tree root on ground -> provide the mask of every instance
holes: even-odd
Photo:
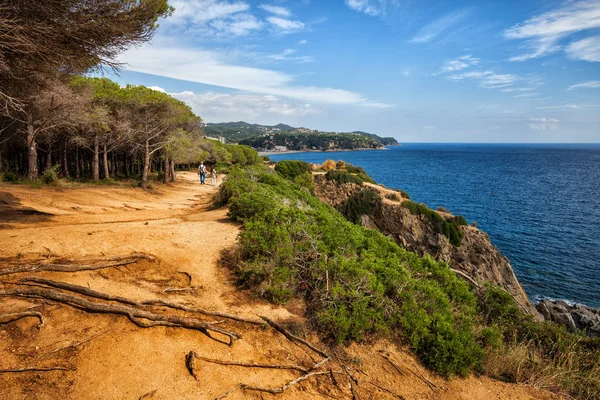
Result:
[[[71,371],[75,369],[71,368],[63,367],[57,366],[59,367],[30,367],[10,369],[0,369],[0,374],[9,373],[35,372],[39,372],[60,371]]]
[[[99,259],[85,260],[86,263],[75,263],[69,264],[48,262],[48,263],[12,265],[6,268],[0,269],[0,276],[5,275],[28,272],[28,273],[45,271],[62,272],[75,272],[89,270],[96,270],[127,265],[135,263],[141,259],[144,259],[153,261],[155,257],[140,253],[135,253],[127,256],[114,257],[103,259]]]
[[[227,392],[215,399],[220,400],[225,398],[230,394],[239,389],[251,391],[257,391],[261,393],[278,394],[282,393],[297,384],[316,376],[328,375],[332,376],[337,373],[331,369],[324,371],[317,371],[318,369],[331,360],[330,356],[307,341],[294,335],[282,326],[265,316],[259,316],[262,319],[292,342],[296,344],[302,344],[323,358],[308,369],[303,368],[296,365],[264,364],[249,362],[231,362],[204,358],[199,356],[193,351],[189,353],[186,359],[189,370],[190,364],[193,372],[193,363],[189,363],[189,358],[197,358],[204,361],[225,365],[229,365],[245,367],[267,368],[280,369],[288,369],[297,370],[303,372],[301,376],[289,381],[280,387],[272,388],[264,388],[241,383],[231,389]]]
[[[197,313],[210,316],[220,317],[256,325],[263,325],[264,322],[226,313],[209,311],[194,307],[190,307],[164,300],[156,300],[136,301],[119,296],[115,296],[97,291],[84,287],[42,278],[33,278],[23,278],[18,282],[25,283],[35,283],[73,292],[100,299],[118,302],[131,305],[138,307],[149,306],[162,306],[193,313]]]
[[[16,313],[0,315],[0,324],[3,324],[15,321],[29,316],[38,318],[39,322],[37,326],[38,330],[44,324],[44,320],[42,314],[36,311],[25,311]]]
[[[0,296],[36,297],[54,301],[87,311],[102,313],[119,314],[127,316],[133,323],[144,328],[159,325],[180,327],[199,331],[216,341],[227,344],[231,346],[241,336],[234,332],[223,329],[191,317],[172,315],[162,315],[149,311],[134,307],[115,304],[106,304],[91,301],[79,296],[63,293],[53,289],[32,287],[27,288],[20,288],[0,290]],[[224,341],[219,338],[212,335],[211,332],[226,336],[229,342]]]

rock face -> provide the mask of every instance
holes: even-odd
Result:
[[[402,247],[419,255],[430,254],[436,259],[447,262],[450,267],[460,271],[479,283],[489,282],[496,284],[509,292],[521,306],[524,311],[541,321],[541,317],[531,302],[516,277],[508,259],[501,254],[497,248],[492,245],[487,234],[471,226],[461,226],[464,236],[460,247],[453,246],[445,235],[436,232],[427,219],[421,215],[414,215],[406,208],[402,206],[401,202],[408,199],[402,197],[401,193],[389,190],[377,185],[340,184],[332,181],[328,181],[322,176],[315,176],[316,186],[315,193],[321,200],[334,207],[339,205],[358,192],[365,189],[375,191],[381,195],[382,201],[377,203],[371,215],[364,215],[361,219],[362,225],[372,228],[393,239]],[[443,217],[452,217],[446,212],[437,212]],[[394,192],[396,200],[391,200],[386,197]]]
[[[600,337],[600,309],[596,309],[578,304],[573,305],[560,300],[543,300],[536,305],[536,309],[543,315],[545,319],[565,326],[574,333],[577,330],[585,330],[591,336],[595,336]]]

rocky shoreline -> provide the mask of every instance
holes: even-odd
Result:
[[[570,331],[575,332],[578,330],[585,330],[589,336],[593,336],[600,337],[600,309],[590,307],[580,304],[570,304],[561,300],[542,300],[535,305],[538,312],[543,315],[545,320],[554,322],[567,327]]]

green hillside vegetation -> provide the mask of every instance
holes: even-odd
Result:
[[[455,275],[445,263],[436,261],[430,256],[420,257],[399,247],[390,239],[373,230],[351,223],[338,212],[321,202],[306,189],[274,171],[255,167],[243,170],[235,167],[215,197],[215,206],[229,204],[229,217],[244,224],[238,247],[224,256],[223,262],[233,269],[239,285],[274,303],[283,304],[295,297],[305,299],[309,323],[330,343],[345,343],[383,336],[407,344],[427,367],[445,376],[464,375],[474,371],[509,381],[541,385],[582,398],[593,398],[600,394],[600,341],[571,333],[554,324],[538,323],[522,313],[513,298],[501,289],[490,287],[475,289]],[[356,204],[364,204],[377,199],[360,199]]]
[[[384,147],[381,143],[369,137],[363,135],[347,133],[301,133],[294,131],[278,133],[251,138],[240,141],[240,144],[247,145],[256,149],[267,150],[273,150],[277,146],[284,146],[291,150],[317,150],[321,151],[332,150],[342,150],[376,149]]]
[[[325,140],[315,142],[314,139],[310,139],[312,144],[306,143],[307,138],[301,143],[293,139],[293,137],[303,137],[317,135],[321,135],[331,138],[337,135],[344,135],[345,138],[351,138],[357,136],[362,137],[362,140],[370,139],[381,146],[398,145],[398,142],[393,138],[382,138],[377,135],[359,131],[347,133],[327,132],[302,128],[295,128],[285,124],[280,124],[272,126],[251,124],[242,121],[238,122],[218,123],[209,123],[204,125],[203,129],[206,135],[212,137],[224,136],[228,141],[238,142],[245,141],[245,144],[251,145],[256,148],[266,148],[265,140],[270,140],[270,135],[281,135],[289,138],[282,140],[281,138],[277,139],[277,143],[271,144],[271,146],[280,145],[286,145],[285,142],[296,143],[294,150],[298,150],[305,146],[309,148],[315,147],[322,150],[327,149]],[[357,144],[353,147],[347,148],[359,148],[356,140]],[[338,138],[339,141],[345,140]]]

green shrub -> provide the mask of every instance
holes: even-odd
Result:
[[[432,225],[435,232],[445,235],[454,246],[459,247],[461,244],[464,234],[460,228],[463,221],[466,223],[465,217],[454,217],[449,220],[446,220],[436,212],[425,206],[425,205],[410,201],[404,201],[402,205],[415,215],[424,215]]]
[[[57,164],[50,168],[45,170],[42,174],[41,177],[41,181],[46,184],[50,184],[55,182],[58,181],[59,177],[59,173],[60,165]]]
[[[5,172],[0,174],[1,179],[0,180],[1,181],[13,183],[15,183],[19,181],[19,179],[18,175],[13,172],[9,171],[10,172]]]
[[[400,198],[397,193],[393,193],[387,193],[384,198],[395,201],[399,201],[400,199]]]
[[[340,184],[353,183],[359,185],[361,185],[363,182],[359,177],[348,172],[342,171],[332,170],[325,173],[325,178],[330,181],[334,181]]]
[[[311,172],[306,172],[302,174],[297,176],[293,179],[293,182],[300,186],[305,188],[312,193],[314,192],[315,187],[315,183],[314,178]]]
[[[284,160],[277,163],[274,170],[282,176],[287,179],[293,180],[297,177],[308,172],[310,174],[310,168],[308,163],[302,161],[294,160]]]
[[[361,215],[371,215],[376,205],[381,199],[378,194],[370,190],[362,190],[349,198],[337,207],[338,211],[350,221],[356,224],[360,223]]]

